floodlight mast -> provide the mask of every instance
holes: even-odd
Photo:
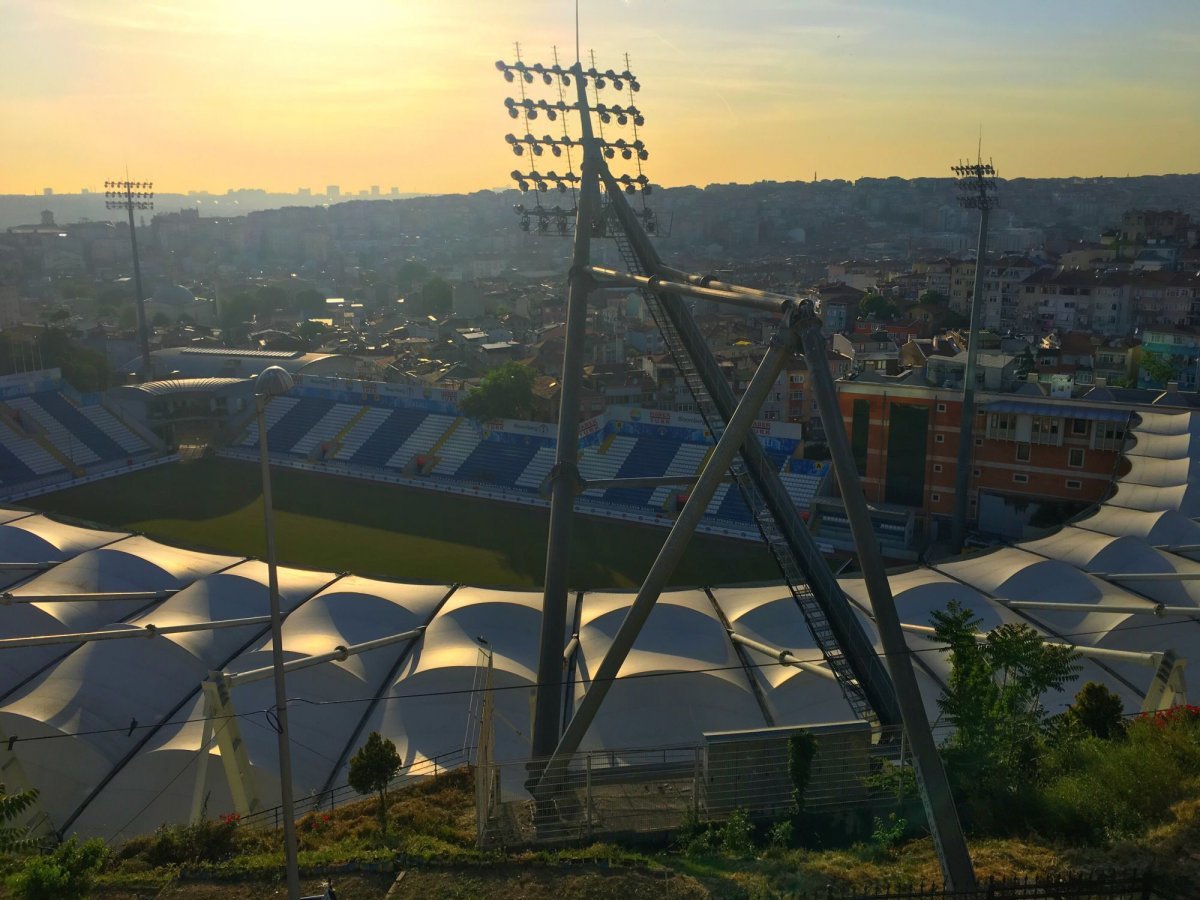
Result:
[[[965,541],[969,504],[969,482],[971,471],[971,453],[974,443],[975,387],[981,311],[983,303],[982,290],[986,259],[989,211],[997,205],[996,190],[996,172],[991,162],[984,164],[978,156],[974,164],[963,162],[951,168],[957,177],[956,185],[960,193],[959,202],[966,209],[978,208],[981,214],[970,313],[958,450],[956,463],[955,494],[952,523],[951,546],[953,553],[961,552]]]
[[[960,892],[974,887],[974,873],[941,763],[936,752],[875,540],[857,542],[862,568],[873,572],[871,598],[891,667],[903,670],[896,688],[813,541],[750,428],[766,394],[815,321],[814,305],[673,270],[664,265],[646,235],[655,222],[651,214],[634,212],[623,194],[651,189],[645,175],[614,177],[604,158],[613,158],[618,144],[592,134],[590,115],[596,114],[602,122],[622,113],[640,125],[640,111],[587,103],[584,76],[593,78],[598,90],[606,80],[629,79],[631,92],[637,88],[630,73],[598,72],[593,61],[591,69],[549,70],[560,77],[575,77],[586,162],[583,184],[596,205],[585,218],[583,200],[577,212],[576,252],[572,259],[559,438],[552,488],[560,526],[566,530],[577,485],[577,404],[565,407],[569,381],[581,377],[566,361],[572,350],[571,315],[587,312],[570,306],[577,298],[582,306],[595,280],[640,287],[670,348],[717,440],[717,445],[611,645],[598,667],[565,732],[558,738],[563,689],[562,664],[565,636],[567,534],[550,534],[529,784],[536,802],[535,823],[552,814],[557,781],[580,744],[705,509],[717,483],[732,474],[837,680],[852,708],[870,720],[903,725],[910,734],[921,733],[920,785],[930,816],[947,887]],[[766,304],[782,313],[781,327],[740,403],[679,297],[682,293],[762,308]],[[632,274],[590,266],[590,236],[612,236]],[[508,81],[532,82],[533,72],[547,77],[545,68],[518,61],[515,65],[496,63]],[[523,84],[521,102],[506,100],[510,116],[532,118],[548,107],[525,98]],[[874,537],[865,504],[846,504],[855,532]],[[521,190],[548,191],[548,174],[513,172]],[[554,142],[527,134],[524,140],[508,137],[516,156]],[[824,405],[836,411],[836,396],[826,368]],[[834,456],[835,467],[854,466],[847,452]],[[608,205],[600,215],[599,182],[603,183]],[[823,346],[812,366],[824,363]],[[518,206],[526,229],[528,210]],[[560,581],[551,589],[551,570]],[[582,333],[573,349],[581,350]]]
[[[586,94],[586,82],[580,62],[571,71],[575,79],[584,152],[567,301],[567,316],[555,460],[551,475],[551,506],[547,550],[536,696],[531,742],[532,760],[543,760],[553,752],[560,736],[562,700],[562,647],[565,640],[571,520],[580,476],[577,467],[579,388],[581,382],[588,296],[594,283],[589,273],[591,235],[599,213],[599,169],[603,164],[592,133]]]
[[[136,296],[136,308],[140,354],[142,361],[141,379],[148,380],[152,377],[148,330],[144,304],[144,298],[134,216],[134,209],[153,209],[153,183],[134,182],[127,180],[105,181],[106,195],[106,207],[110,209],[125,209],[128,214]]]

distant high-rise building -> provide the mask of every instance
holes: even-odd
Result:
[[[91,193],[89,188],[84,187],[80,189],[80,194],[83,195],[88,195]]]
[[[311,188],[301,187],[303,188],[298,188],[297,192],[299,196],[304,197],[311,197]]]
[[[339,198],[341,194],[340,187],[337,185],[328,185],[326,188],[326,196],[331,199],[335,199]]]
[[[394,197],[399,195],[399,190],[397,186],[392,186],[390,189],[390,195]]]
[[[376,197],[380,196],[380,185],[372,185],[370,188],[370,192],[371,196]]]
[[[53,189],[50,187],[44,187],[43,190],[43,196],[53,196]]]

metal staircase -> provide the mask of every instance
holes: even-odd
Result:
[[[810,579],[778,522],[743,457],[739,456],[731,467],[730,472],[748,508],[817,644],[855,715],[873,723],[879,723],[879,717],[842,647],[824,609],[810,586]],[[726,423],[704,382],[675,325],[657,294],[651,290],[642,290],[642,295],[680,374],[685,381],[715,442],[723,433]],[[643,275],[647,274],[623,229],[614,227],[610,233],[629,272]],[[829,571],[814,544],[807,560],[807,571]]]

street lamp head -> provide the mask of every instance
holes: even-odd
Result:
[[[257,377],[255,381],[255,393],[265,397],[274,397],[288,392],[294,385],[294,380],[291,374],[280,366],[272,366],[263,370]]]

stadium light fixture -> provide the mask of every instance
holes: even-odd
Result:
[[[290,900],[299,900],[299,881],[292,787],[292,779],[281,627],[282,621],[280,607],[267,430],[265,423],[265,408],[272,398],[286,393],[295,385],[292,375],[280,366],[272,366],[263,370],[255,380],[256,413],[258,429],[268,572],[273,673],[280,776],[280,793],[284,830],[288,894]]]
[[[136,296],[136,306],[140,354],[142,359],[142,380],[151,379],[151,363],[147,322],[144,305],[144,298],[134,216],[134,209],[142,210],[153,209],[153,183],[126,180],[105,181],[106,209],[125,209],[128,214]]]

